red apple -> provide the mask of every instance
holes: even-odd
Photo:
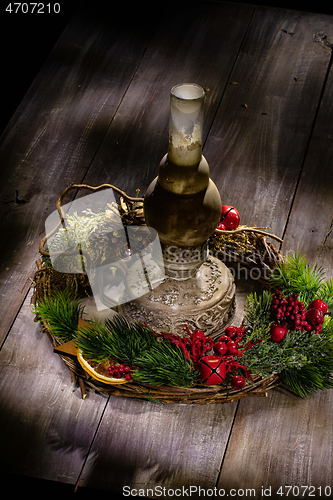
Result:
[[[317,309],[321,310],[322,313],[325,314],[328,312],[328,307],[326,303],[319,299],[314,299],[309,305],[307,309],[308,311],[312,309]]]
[[[306,313],[306,321],[313,327],[320,325],[324,322],[324,317],[322,311],[319,309],[313,309],[315,308],[308,310]]]
[[[278,323],[273,323],[270,328],[271,340],[278,343],[282,341],[285,337],[287,333],[287,327],[283,326]]]

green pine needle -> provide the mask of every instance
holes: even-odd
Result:
[[[187,387],[199,382],[199,377],[198,372],[194,370],[192,362],[186,359],[182,350],[167,341],[164,340],[146,351],[140,356],[135,359],[135,363],[139,368],[139,372],[134,372],[133,377],[136,381],[150,384],[155,386],[168,385],[174,386]]]
[[[74,342],[81,351],[84,356],[90,360],[103,361],[111,357],[125,364],[132,365],[137,356],[138,356],[158,342],[152,333],[152,329],[140,324],[129,324],[124,317],[115,316],[114,318],[106,320],[104,325],[94,322],[81,328],[76,337]]]
[[[322,288],[324,280],[324,272],[323,268],[317,265],[309,265],[307,258],[294,254],[285,258],[284,262],[280,263],[272,273],[270,280],[270,285],[271,289],[278,289],[287,296],[297,292],[299,296],[299,300],[303,302],[306,306],[315,298]]]
[[[38,320],[46,324],[48,330],[51,334],[56,336],[65,341],[72,340],[78,327],[78,319],[83,316],[84,307],[71,289],[67,288],[61,290],[55,288],[50,296],[46,296],[36,304],[34,309]]]

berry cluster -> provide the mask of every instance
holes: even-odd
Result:
[[[292,294],[286,299],[281,292],[277,290],[272,297],[271,308],[271,316],[274,321],[278,321],[281,325],[293,330],[308,331],[312,331],[312,325],[307,322],[306,315],[306,309],[303,303],[299,302],[297,293]]]
[[[279,322],[273,324],[271,327],[271,335],[273,340],[278,341],[282,340],[286,333],[286,329],[302,331],[313,331],[316,333],[321,333],[324,320],[324,315],[328,313],[328,308],[326,303],[319,299],[315,299],[309,304],[307,310],[303,303],[299,301],[297,293],[292,294],[286,299],[281,292],[277,290],[272,297],[271,306],[271,316],[273,320]]]
[[[130,370],[131,370],[129,366],[122,364],[118,364],[120,365],[112,365],[108,367],[108,372],[110,376],[110,377],[119,378],[124,378],[128,381],[130,381],[132,377],[131,378]]]

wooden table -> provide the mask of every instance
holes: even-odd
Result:
[[[163,405],[157,402],[102,396],[91,391],[84,401],[77,385],[72,385],[68,368],[54,350],[30,310],[31,284],[46,217],[54,210],[57,197],[72,182],[93,184],[112,183],[133,196],[139,187],[142,195],[157,172],[159,161],[166,152],[170,87],[178,83],[195,81],[206,89],[204,152],[224,203],[237,206],[244,224],[263,226],[284,239],[281,250],[284,255],[296,251],[324,267],[329,278],[333,270],[333,137],[332,130],[333,96],[332,67],[333,17],[328,15],[231,3],[203,1],[178,3],[172,8],[139,4],[136,9],[120,6],[108,14],[100,9],[79,9],[62,34],[0,139],[1,286],[0,363],[1,480],[4,486],[10,474],[65,483],[69,489],[100,488],[127,494],[169,498],[177,496],[197,498],[225,493],[236,498],[262,498],[262,489],[273,499],[281,485],[284,499],[288,491],[284,485],[314,487],[300,490],[300,499],[312,492],[317,498],[325,497],[325,486],[333,488],[332,474],[333,424],[333,391],[326,391],[304,400],[278,388],[270,391],[267,398],[249,398],[227,405]],[[239,299],[238,321],[242,316],[242,304],[254,282],[241,278],[237,294]],[[289,493],[289,498],[296,498],[296,488]]]

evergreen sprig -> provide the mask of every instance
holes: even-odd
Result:
[[[298,351],[302,352],[306,358],[306,363],[300,367],[290,367],[282,371],[281,375],[285,385],[294,392],[303,398],[320,390],[328,389],[333,387],[333,321],[331,317],[327,317],[324,322],[323,329],[321,334],[313,334],[308,337],[305,335],[305,342],[298,346]]]
[[[305,257],[298,254],[293,254],[285,258],[284,262],[280,262],[272,272],[269,283],[271,289],[277,289],[284,293],[285,296],[290,295],[294,293],[298,293],[299,299],[306,306],[319,295],[320,295],[324,285],[324,272],[323,268],[317,265],[310,265]]]
[[[157,338],[149,327],[139,323],[128,323],[126,318],[116,316],[106,320],[104,325],[95,322],[80,328],[74,342],[87,359],[101,362],[111,357],[125,364],[133,366],[139,369],[133,372],[133,377],[136,381],[156,386],[169,385],[187,387],[198,381],[198,373],[194,370],[193,363],[187,359],[181,349],[166,339]]]
[[[81,351],[84,356],[88,359],[101,362],[111,357],[122,362],[122,363],[132,365],[137,357],[150,348],[158,342],[151,329],[144,325],[138,323],[132,324],[128,323],[124,317],[116,316],[111,319],[106,319],[104,325],[98,322],[93,322],[89,325],[81,327],[75,338],[74,342]]]
[[[133,377],[136,381],[150,384],[155,386],[168,385],[174,386],[187,387],[199,382],[199,373],[194,369],[192,361],[187,360],[182,350],[170,342],[163,340],[149,350],[146,351],[135,359],[135,365],[139,367],[139,371],[133,373]]]
[[[47,326],[49,332],[54,335],[65,341],[73,339],[77,330],[79,318],[83,316],[84,308],[80,300],[72,289],[68,288],[62,289],[54,289],[50,295],[51,296],[45,296],[35,305],[34,310],[38,320],[44,322]]]

